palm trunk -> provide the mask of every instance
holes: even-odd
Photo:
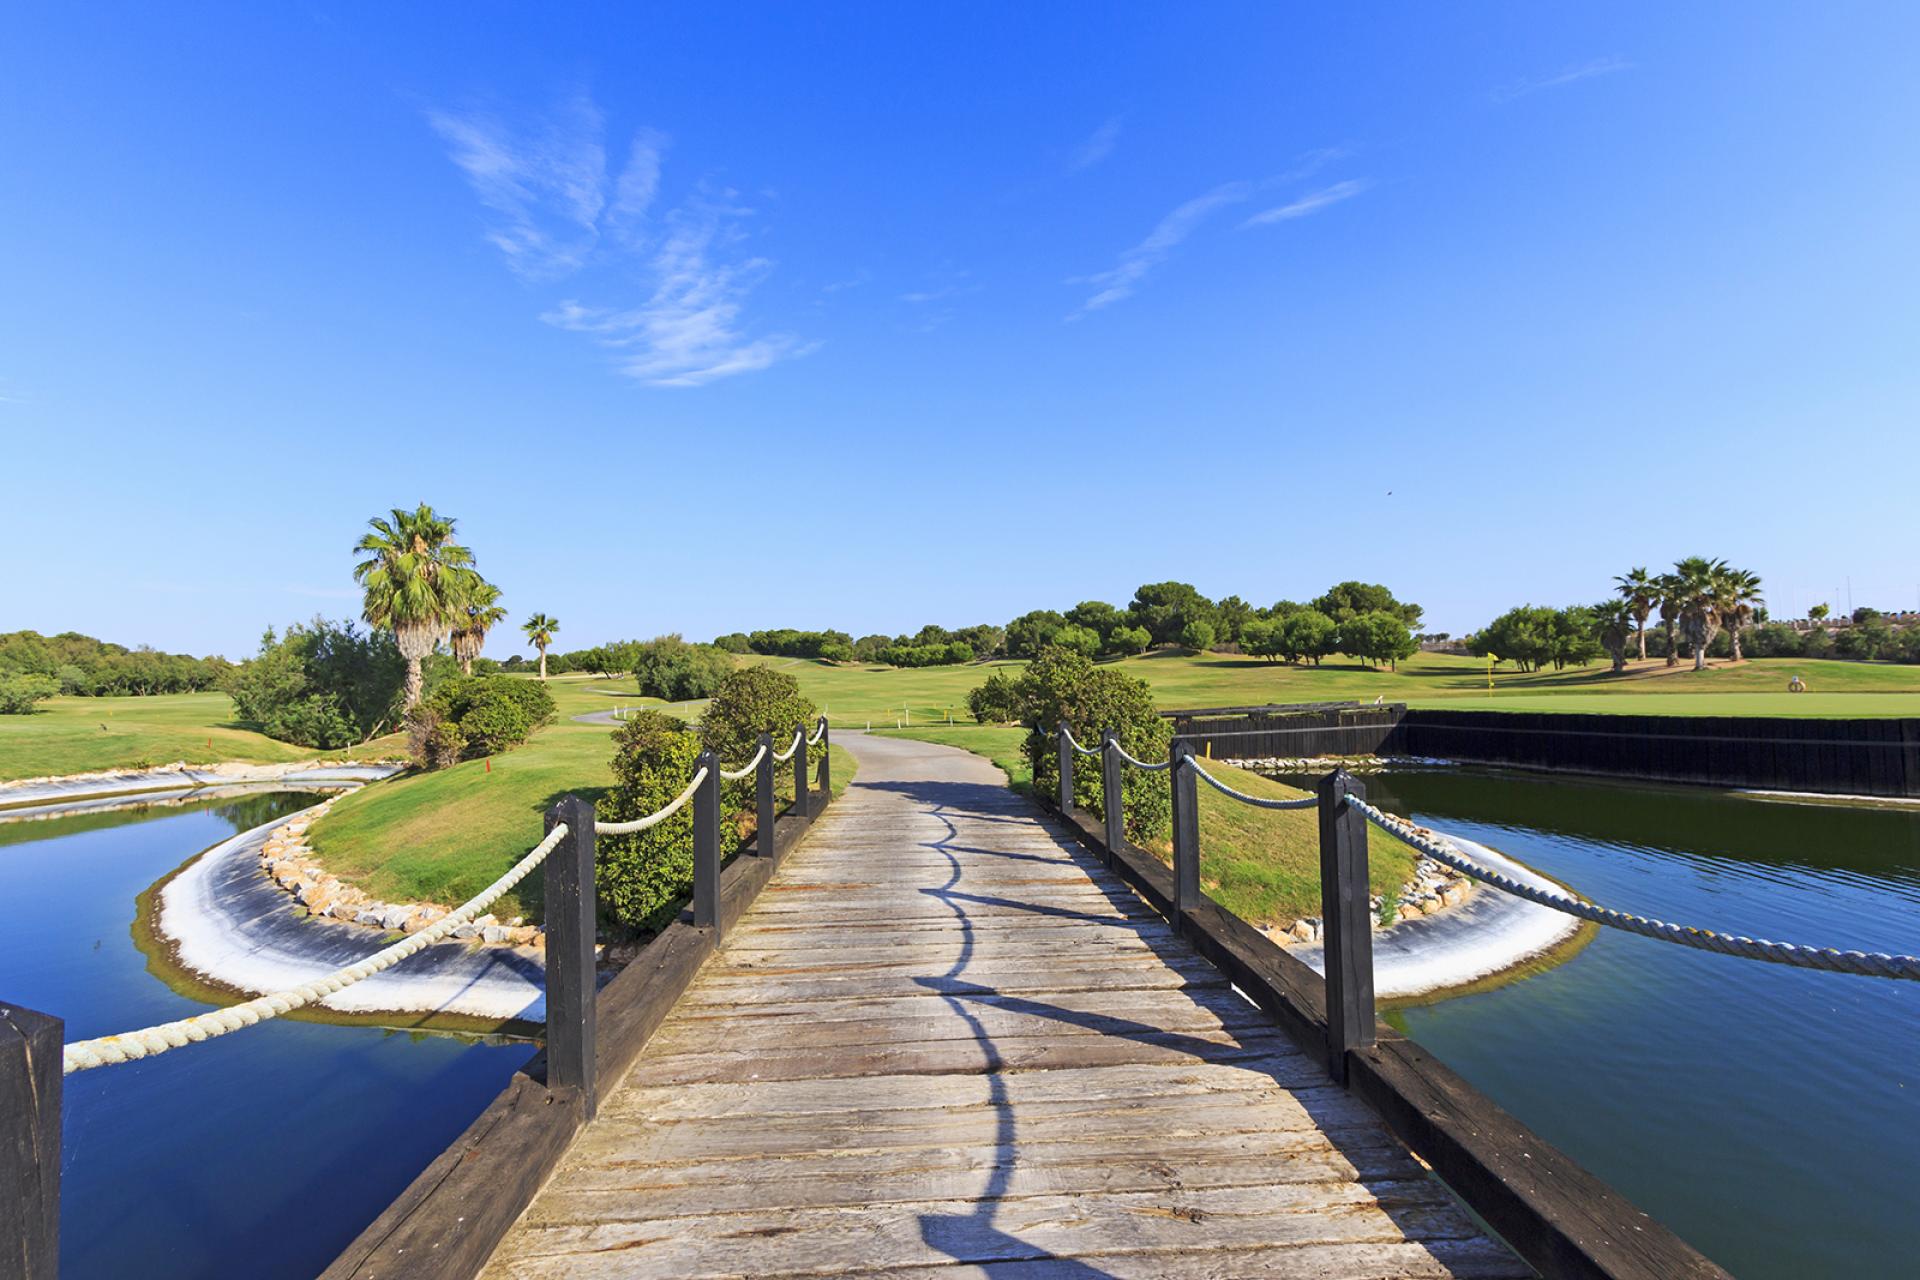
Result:
[[[539,665],[539,678],[543,681],[547,680],[547,657],[546,650],[543,646],[540,650]]]
[[[1677,666],[1679,661],[1678,652],[1677,638],[1674,624],[1670,621],[1663,624],[1667,642],[1665,660],[1665,665],[1669,667]]]
[[[1638,654],[1639,660],[1643,662],[1647,659],[1646,640],[1646,629],[1644,619],[1640,619],[1637,624]]]
[[[1731,656],[1731,660],[1736,663],[1742,661],[1742,655],[1739,624],[1736,624],[1729,628]]]

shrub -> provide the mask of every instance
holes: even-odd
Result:
[[[1006,672],[996,672],[968,694],[967,704],[975,719],[982,723],[1007,723],[1018,719],[1020,715],[1018,682]]]
[[[679,634],[669,634],[639,646],[633,662],[633,673],[639,693],[669,701],[695,700],[712,697],[734,665],[732,654],[716,646],[688,644]]]
[[[51,676],[36,674],[0,676],[0,714],[32,714],[36,709],[35,704],[56,695],[60,689],[59,681]]]
[[[1196,619],[1185,624],[1180,633],[1180,642],[1183,648],[1199,652],[1203,652],[1211,648],[1215,639],[1215,628],[1211,622],[1201,619]]]
[[[1025,746],[1037,793],[1050,796],[1058,792],[1056,727],[1064,721],[1084,745],[1093,746],[1105,729],[1116,730],[1123,748],[1137,758],[1152,761],[1166,759],[1172,737],[1171,724],[1157,713],[1149,685],[1113,667],[1098,667],[1085,655],[1058,646],[1046,648],[1018,680],[1020,717],[1030,730]],[[1142,843],[1166,838],[1170,813],[1170,794],[1165,775],[1128,768],[1123,771],[1123,809],[1128,837]],[[1103,806],[1103,782],[1096,761],[1086,760],[1075,771],[1075,803],[1098,812]]]
[[[503,676],[457,677],[444,681],[417,706],[409,718],[409,738],[415,762],[425,769],[443,768],[460,760],[493,755],[525,742],[534,730],[554,720],[556,706],[546,687],[538,682]]]
[[[751,646],[747,634],[736,632],[720,636],[712,643],[715,647],[731,654],[745,654],[751,652]]]
[[[600,911],[606,919],[630,928],[657,933],[671,923],[692,882],[692,804],[653,827],[637,834],[598,837],[595,848],[597,889]],[[623,723],[615,733],[614,788],[597,806],[598,815],[611,822],[630,821],[654,813],[679,795],[691,778],[701,746],[698,736],[676,717],[646,709]]]
[[[785,750],[794,729],[804,725],[810,735],[818,716],[816,705],[800,694],[798,682],[792,675],[763,665],[735,669],[722,681],[701,722],[701,738],[705,746],[717,755],[723,767],[736,768],[755,752],[761,732],[771,734],[775,750]],[[754,779],[749,777],[723,785],[723,803],[731,810],[752,808]]]
[[[334,623],[317,617],[309,623],[289,626],[282,637],[268,629],[256,657],[228,671],[222,685],[234,700],[236,717],[274,738],[306,747],[333,749],[370,738],[395,721],[405,666],[390,633],[360,631],[352,622]],[[427,674],[436,682],[457,669],[449,658],[440,664],[427,664]]]
[[[877,660],[888,665],[911,668],[963,664],[972,660],[974,655],[972,647],[965,642],[956,641],[926,644],[890,644],[877,653]]]
[[[1130,656],[1144,653],[1151,644],[1151,635],[1145,628],[1125,625],[1116,625],[1107,635],[1103,651],[1117,656]]]
[[[1099,650],[1101,642],[1099,634],[1091,628],[1069,623],[1059,628],[1052,636],[1050,642],[1053,646],[1064,648],[1091,658]]]

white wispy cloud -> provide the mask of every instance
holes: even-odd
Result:
[[[1543,90],[1632,69],[1635,64],[1622,58],[1609,56],[1570,66],[1550,75],[1520,80],[1494,89],[1489,96],[1497,103],[1505,103]]]
[[[1093,275],[1069,279],[1068,283],[1093,285],[1094,291],[1070,318],[1077,318],[1123,300],[1210,216],[1223,207],[1247,200],[1253,192],[1253,185],[1243,181],[1226,183],[1181,204],[1162,218],[1145,239],[1122,253],[1113,268]]]
[[[540,315],[546,324],[587,335],[617,352],[620,371],[655,387],[690,387],[765,368],[816,346],[788,334],[754,335],[742,315],[749,293],[774,267],[769,258],[742,253],[743,225],[752,213],[731,190],[712,192],[702,183],[677,207],[657,216],[668,138],[653,129],[641,129],[630,138],[617,176],[609,178],[603,116],[589,98],[575,96],[528,129],[512,130],[491,115],[431,111],[428,118],[492,219],[487,234],[516,275],[538,283],[617,272],[624,280],[638,274],[649,293],[637,306],[591,306],[569,297]]]
[[[1307,216],[1364,192],[1371,184],[1369,180],[1358,179],[1344,181],[1297,198],[1286,204],[1256,213],[1240,224],[1242,230]]]
[[[648,263],[655,283],[652,295],[638,307],[623,309],[588,307],[570,299],[542,316],[543,321],[563,329],[588,334],[619,353],[621,371],[657,387],[695,387],[724,377],[763,369],[782,359],[808,352],[815,346],[785,333],[751,338],[742,329],[740,318],[744,298],[772,267],[770,261],[756,257],[722,262],[716,253],[734,239],[734,222],[747,212],[731,204],[731,191],[724,202],[700,198],[668,215],[665,234]]]
[[[1122,117],[1114,116],[1103,123],[1076,149],[1068,164],[1068,172],[1079,172],[1097,165],[1112,154],[1117,144],[1122,126]]]

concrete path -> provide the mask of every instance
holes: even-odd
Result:
[[[1371,1113],[1340,1090],[1116,878],[1065,840],[982,759],[950,748],[849,733],[835,736],[859,760],[860,773],[777,874],[587,1127],[484,1273],[491,1280],[822,1274],[921,1277],[1521,1276],[1530,1273],[1472,1223]]]

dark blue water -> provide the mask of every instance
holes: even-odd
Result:
[[[1606,929],[1568,964],[1508,986],[1393,1014],[1406,1031],[1529,1125],[1734,1273],[1746,1279],[1920,1275],[1920,984],[1809,972],[1692,951]],[[1701,789],[1632,787],[1513,774],[1431,771],[1368,778],[1369,793],[1386,807],[1509,852],[1607,906],[1754,937],[1873,950],[1920,953],[1920,813],[1779,803]]]
[[[62,1275],[67,1280],[136,1276],[158,1280],[240,1276],[310,1280],[482,1110],[531,1051],[525,1044],[488,1044],[447,1036],[276,1020],[146,1061],[82,1072],[66,1078],[63,1171]],[[130,934],[136,895],[191,856],[231,835],[312,803],[310,797],[281,793],[190,806],[0,825],[0,900],[12,904],[0,933],[0,992],[7,1000],[65,1018],[67,1039],[82,1039],[191,1015],[209,1007],[175,994],[150,973]]]

